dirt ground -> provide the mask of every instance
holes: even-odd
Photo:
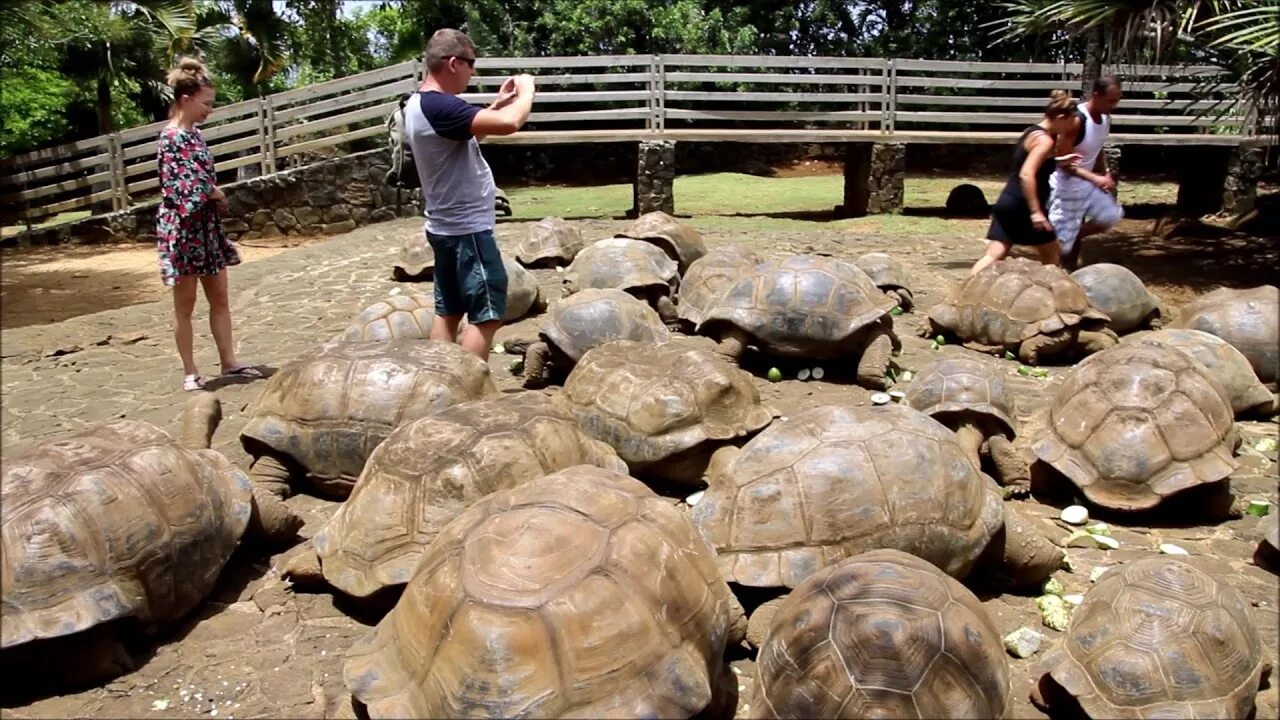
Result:
[[[326,593],[296,592],[278,576],[283,552],[269,556],[247,546],[229,564],[215,593],[190,619],[163,633],[142,653],[140,668],[98,687],[34,693],[8,687],[0,701],[5,718],[86,717],[353,717],[350,698],[342,682],[342,653],[380,619]],[[65,318],[162,298],[150,249],[74,248],[4,254],[4,326],[46,338],[35,325],[48,323],[50,343],[67,341],[51,329]],[[936,351],[915,334],[926,308],[943,298],[981,252],[982,220],[956,220],[947,235],[877,237],[810,222],[793,231],[753,231],[748,217],[738,229],[703,233],[709,245],[737,241],[773,258],[793,253],[827,254],[850,259],[868,251],[889,251],[907,266],[913,279],[917,310],[894,319],[905,348],[897,361],[902,368],[918,370],[942,353],[969,353],[952,345]],[[1251,562],[1260,535],[1259,519],[1247,515],[1218,523],[1180,523],[1102,515],[1097,518],[1112,523],[1119,550],[1070,548],[1071,567],[1055,574],[1068,593],[1087,593],[1093,567],[1110,567],[1157,554],[1160,543],[1175,543],[1189,551],[1189,561],[1240,592],[1252,606],[1269,662],[1277,663],[1277,577]],[[1277,266],[1276,240],[1227,234],[1207,239],[1189,234],[1164,237],[1154,233],[1152,220],[1130,220],[1116,232],[1088,241],[1083,260],[1122,262],[1145,279],[1171,316],[1186,300],[1220,285],[1249,286],[1268,281],[1261,270]],[[382,292],[430,292],[430,286],[386,282],[390,262],[367,260],[371,242],[389,260],[403,233],[417,232],[418,221],[408,219],[362,229],[348,238],[301,241],[307,248],[244,248],[247,264],[263,263],[280,284],[319,282],[327,262],[357,268],[352,284]],[[837,368],[822,382],[795,380],[796,365],[778,363],[785,379],[772,384],[763,378],[764,365],[750,363],[763,399],[783,416],[820,403],[868,404],[870,392],[845,381]],[[1231,484],[1238,498],[1277,500],[1275,452],[1254,449],[1258,439],[1278,437],[1276,421],[1239,423],[1244,440]],[[1050,367],[1048,378],[1018,376],[1015,362],[1004,361],[1016,397],[1023,451],[1042,428],[1041,412],[1070,367]],[[1043,626],[1031,595],[989,592],[975,587],[1001,636],[1024,626],[1045,634],[1045,649],[1061,641],[1062,633]],[[1027,700],[1041,654],[1028,659],[1009,658],[1012,692],[1007,717],[1044,717]],[[314,303],[308,342],[324,341],[361,307],[333,299]],[[231,414],[218,434],[229,449],[259,384],[219,389]],[[333,514],[336,504],[301,493],[288,501],[307,521],[302,537],[310,537]],[[1030,499],[1011,501],[1038,519],[1045,533],[1056,541],[1068,534],[1054,505]],[[742,697],[737,717],[755,715],[747,705],[755,666],[747,652],[732,655]],[[512,391],[520,386],[504,355],[495,355],[491,365],[498,388]],[[502,329],[498,340],[532,337],[540,319],[534,316]],[[1274,685],[1257,693],[1258,717],[1276,717],[1280,710]],[[510,252],[529,224],[504,222],[498,231],[503,252]],[[624,221],[585,221],[579,224],[590,237],[603,237],[625,226]],[[537,270],[544,292],[559,293],[560,276],[554,270]],[[269,280],[246,303],[274,303]],[[166,337],[138,353],[168,353]],[[247,310],[244,334],[264,333]],[[6,399],[20,396],[23,387],[6,383]],[[237,464],[247,467],[247,458],[225,449]],[[289,291],[321,297],[308,286]]]

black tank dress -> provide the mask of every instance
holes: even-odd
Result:
[[[1026,139],[1035,132],[1045,133],[1044,128],[1034,124],[1024,130],[1015,147],[1010,173],[1005,186],[992,209],[992,220],[986,238],[1018,245],[1040,245],[1055,241],[1054,233],[1036,230],[1031,222],[1029,205],[1024,195],[1019,175],[1023,164],[1029,154],[1025,146]],[[1042,211],[1047,212],[1050,193],[1050,177],[1056,168],[1056,162],[1049,156],[1036,171],[1037,193]]]

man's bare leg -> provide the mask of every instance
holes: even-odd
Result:
[[[481,359],[487,362],[495,334],[502,324],[501,319],[474,324],[469,324],[463,333],[460,342],[462,348],[477,355]]]
[[[428,339],[447,342],[457,342],[458,328],[462,319],[462,315],[442,316],[436,314],[433,318],[431,327],[429,331]]]

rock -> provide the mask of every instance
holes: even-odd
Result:
[[[1060,515],[1060,519],[1064,522],[1068,524],[1077,526],[1082,525],[1088,521],[1088,512],[1085,507],[1078,505],[1073,505],[1064,509]]]
[[[321,230],[323,234],[328,235],[341,234],[349,232],[355,229],[356,225],[355,221],[349,219],[339,222],[332,223],[321,226]]]
[[[71,354],[79,352],[83,350],[81,346],[72,344],[48,350],[42,355],[45,357],[57,357]]]
[[[252,216],[249,223],[252,230],[261,231],[263,227],[272,221],[272,211],[268,210],[256,210]]]
[[[351,209],[349,205],[343,204],[335,204],[325,209],[323,215],[325,221],[331,223],[347,220],[351,218]]]
[[[1006,649],[1013,656],[1019,658],[1027,658],[1035,654],[1039,651],[1044,640],[1044,635],[1024,626],[1005,636],[1003,642]]]

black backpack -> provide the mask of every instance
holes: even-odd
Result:
[[[390,168],[385,177],[386,184],[401,189],[420,189],[420,179],[417,173],[409,137],[406,130],[404,110],[406,103],[411,97],[416,97],[417,92],[402,95],[396,107],[388,117],[386,121],[390,154]]]

